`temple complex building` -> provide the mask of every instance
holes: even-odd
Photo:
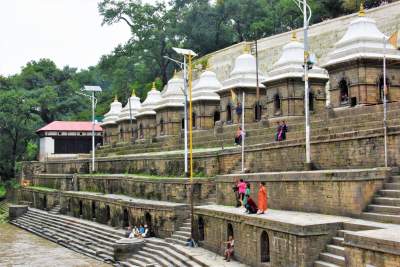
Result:
[[[192,96],[193,114],[193,127],[196,129],[212,129],[216,122],[220,120],[220,113],[219,108],[220,96],[215,92],[221,88],[222,88],[222,84],[218,80],[215,73],[211,71],[207,70],[201,74],[199,79],[193,88]]]
[[[147,97],[143,103],[142,103],[141,107],[136,115],[136,121],[138,129],[138,139],[151,139],[156,136],[156,129],[157,131],[156,122],[156,115],[155,108],[157,103],[162,99],[161,92],[157,90],[154,82],[152,89],[148,92]]]
[[[183,92],[184,88],[184,82],[182,78],[178,78],[177,74],[175,73],[174,77],[168,81],[166,89],[162,94],[162,98],[157,103],[154,109],[156,113],[157,136],[172,135],[178,135],[184,127],[184,106],[185,100]]]
[[[133,140],[137,139],[137,131],[138,133],[136,119],[135,115],[137,115],[141,106],[140,98],[136,96],[135,91],[133,91],[132,94],[124,108],[122,109],[117,122],[119,126],[120,142],[130,142]]]
[[[323,66],[329,71],[330,85],[330,99],[332,107],[335,107],[375,104],[383,102],[384,89],[383,76],[383,58],[386,57],[387,63],[387,74],[386,78],[388,93],[388,101],[396,101],[400,100],[400,77],[398,73],[400,69],[400,52],[385,40],[387,38],[378,28],[374,19],[365,16],[364,10],[360,10],[358,17],[352,20],[344,36],[336,43],[333,51],[329,53],[329,61]]]
[[[259,72],[257,74],[256,58],[248,52],[248,47],[246,47],[244,54],[243,54],[236,58],[234,67],[230,74],[229,78],[222,82],[223,87],[216,91],[220,96],[221,119],[227,124],[238,123],[241,121],[241,113],[245,111],[245,122],[252,122],[256,121],[256,115],[255,108],[258,100],[256,95],[257,85],[259,88],[260,99],[265,96],[265,86],[260,82],[266,78]],[[243,95],[243,91],[245,94],[245,107],[242,107]],[[257,83],[257,75],[258,77],[258,86]]]
[[[104,117],[103,121],[101,125],[104,131],[104,144],[111,144],[119,142],[120,138],[119,129],[117,122],[119,116],[122,109],[122,105],[118,100],[116,96],[114,100],[111,104],[109,112],[104,115]]]
[[[267,114],[269,118],[285,116],[304,116],[304,45],[298,41],[295,33],[293,33],[291,40],[288,44],[284,46],[280,59],[274,64],[273,69],[269,72],[267,78],[262,82],[266,87],[267,95],[266,99],[267,107]],[[310,111],[317,113],[321,113],[324,109],[325,105],[325,85],[328,80],[328,75],[327,71],[314,65],[309,71],[309,83],[310,93],[309,95]]]

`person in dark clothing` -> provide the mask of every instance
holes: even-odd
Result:
[[[246,208],[246,212],[250,214],[256,214],[258,209],[256,204],[255,203],[252,199],[251,196],[248,196],[247,201],[245,208]]]
[[[240,102],[237,102],[236,113],[238,117],[238,122],[242,121],[241,120],[241,117],[243,110]]]
[[[286,123],[286,121],[282,121],[282,140],[286,140],[286,134],[288,131],[288,127]]]

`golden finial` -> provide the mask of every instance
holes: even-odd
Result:
[[[243,50],[243,51],[245,54],[249,54],[250,52],[250,45],[249,44],[245,44]]]
[[[360,17],[364,17],[365,15],[364,3],[362,2],[361,1],[360,8],[358,15]]]
[[[291,41],[297,41],[298,39],[297,40],[297,35],[295,31],[293,31],[291,35]]]
[[[135,97],[136,96],[135,92],[135,89],[132,89],[132,92],[131,97]]]
[[[156,86],[154,81],[152,84],[152,90],[156,90]]]
[[[114,100],[114,102],[118,102],[118,98],[117,95],[115,95]]]

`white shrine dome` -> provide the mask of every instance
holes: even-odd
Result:
[[[400,53],[392,45],[387,42],[386,47],[386,53],[384,50],[384,39],[388,38],[377,28],[376,21],[371,18],[366,17],[363,8],[361,8],[358,17],[351,22],[344,36],[335,44],[335,48],[329,55],[329,61],[323,66],[328,66],[360,58],[382,59],[385,53],[388,59],[400,59]]]
[[[192,101],[211,100],[219,101],[220,100],[220,96],[215,92],[221,88],[222,88],[222,85],[217,78],[216,74],[212,71],[206,70],[200,76],[200,77],[196,83],[193,88],[192,95]]]
[[[304,75],[304,44],[299,42],[294,32],[290,42],[283,47],[282,55],[279,59],[273,66],[272,70],[268,73],[268,77],[262,82],[270,82],[282,79],[289,78],[302,78]],[[313,68],[309,70],[309,78],[329,79],[328,73],[326,70],[319,67],[313,64]]]
[[[182,78],[178,78],[176,72],[174,76],[174,77],[168,81],[167,87],[166,88],[162,95],[162,99],[157,103],[155,108],[156,110],[167,107],[184,107],[184,96],[183,92],[184,86],[184,81]]]
[[[104,115],[104,117],[103,121],[101,125],[103,126],[113,124],[115,124],[119,117],[119,115],[122,109],[122,105],[118,100],[116,96],[115,99],[112,103],[111,103],[109,112]]]
[[[245,51],[245,53],[236,58],[234,66],[229,78],[222,82],[223,86],[218,92],[223,92],[221,91],[229,90],[235,88],[257,88],[257,82],[256,71],[257,73],[256,58],[252,55]],[[259,85],[260,88],[264,88],[266,87],[259,82],[266,78],[258,71]]]
[[[141,105],[141,107],[135,117],[138,118],[136,117],[147,115],[156,115],[156,113],[154,110],[156,106],[157,103],[162,99],[161,92],[156,89],[155,84],[154,82],[151,90],[149,91],[145,100]]]
[[[133,90],[131,97],[129,98],[127,103],[123,109],[122,109],[118,119],[118,121],[123,121],[132,119],[135,119],[135,115],[138,114],[139,110],[141,107],[141,105],[140,98],[136,96],[134,91]]]

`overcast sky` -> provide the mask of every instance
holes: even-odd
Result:
[[[128,40],[130,36],[129,27],[123,24],[108,26],[101,26],[102,19],[97,11],[97,4],[101,0],[0,0],[0,52],[0,75],[9,75],[19,72],[22,66],[31,60],[37,60],[41,58],[48,58],[54,61],[59,68],[68,65],[72,67],[84,68],[96,64],[102,55],[111,52],[115,46]]]

